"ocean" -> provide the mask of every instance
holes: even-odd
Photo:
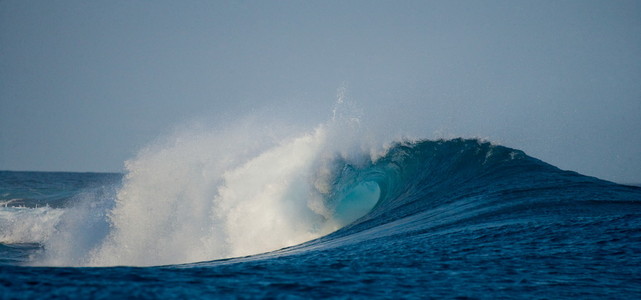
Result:
[[[266,147],[253,146],[251,139],[236,149],[223,143],[178,140],[160,147],[147,149],[128,163],[124,174],[0,171],[0,298],[366,298],[443,298],[472,299],[523,298],[631,299],[641,296],[641,187],[613,183],[558,168],[515,149],[476,139],[418,140],[402,139],[377,147],[330,147],[333,137],[320,130]]]

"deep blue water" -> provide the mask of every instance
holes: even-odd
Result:
[[[345,158],[332,161],[334,176],[326,201],[343,201],[334,205],[337,214],[349,215],[345,210],[360,210],[359,201],[370,201],[373,194],[378,196],[376,204],[368,213],[333,233],[282,249],[241,257],[142,267],[51,267],[36,262],[46,255],[65,227],[60,224],[81,201],[95,201],[89,214],[100,221],[115,213],[113,198],[127,199],[131,195],[116,194],[129,179],[120,174],[0,172],[0,239],[0,299],[61,297],[82,298],[253,297],[348,298],[570,298],[629,299],[641,296],[641,187],[617,184],[559,169],[527,155],[521,151],[476,140],[455,139],[447,141],[400,142],[378,160],[355,164]],[[100,245],[113,229],[113,223],[95,222],[84,223],[91,235],[100,236]],[[185,250],[198,244],[183,243]]]

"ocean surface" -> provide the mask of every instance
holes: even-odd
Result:
[[[428,140],[400,140],[373,152],[361,147],[335,149],[327,146],[327,134],[320,131],[262,148],[234,150],[217,143],[220,153],[192,150],[199,148],[185,141],[145,151],[128,163],[124,174],[86,173],[0,172],[0,299],[25,298],[323,298],[517,298],[632,299],[641,296],[641,187],[617,184],[557,168],[517,150],[474,139]]]

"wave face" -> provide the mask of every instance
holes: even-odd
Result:
[[[570,171],[564,171],[527,155],[522,151],[475,139],[453,139],[432,141],[400,142],[391,147],[385,156],[358,172],[360,181],[376,182],[380,189],[380,199],[376,205],[367,215],[336,233],[313,242],[320,243],[326,240],[345,236],[351,238],[358,232],[368,232],[367,239],[376,238],[382,233],[381,227],[390,227],[390,234],[397,234],[397,223],[404,232],[410,229],[409,222],[416,227],[411,230],[430,230],[460,227],[467,230],[467,225],[475,223],[526,223],[540,218],[585,215],[589,216],[610,213],[610,209],[629,208],[627,212],[638,213],[641,208],[641,191],[639,187],[621,185],[586,176]]]
[[[283,139],[246,138],[228,144],[230,134],[183,134],[145,150],[128,164],[126,176],[90,180],[78,173],[75,180],[93,182],[68,188],[76,196],[47,205],[47,196],[28,201],[15,195],[26,179],[14,180],[17,173],[3,172],[0,248],[6,273],[17,278],[9,289],[24,287],[34,280],[53,283],[60,276],[74,278],[74,293],[95,296],[86,286],[99,287],[103,296],[114,296],[146,286],[156,292],[148,296],[194,296],[240,294],[251,297],[294,296],[329,297],[345,295],[388,296],[534,297],[623,297],[638,294],[641,268],[641,189],[561,170],[517,150],[474,139],[430,140],[402,140],[391,143],[364,143],[359,128],[349,121],[338,126],[327,124],[305,134]],[[48,275],[36,268],[15,265],[65,266],[166,266],[142,268],[55,268]],[[55,295],[56,289],[45,289],[45,285],[29,289],[38,295]],[[61,175],[49,175],[48,184],[63,180]]]

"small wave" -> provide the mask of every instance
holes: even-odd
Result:
[[[56,225],[60,220],[63,210],[47,207],[30,208],[24,207],[8,207],[4,206],[0,208],[0,228],[3,228],[0,232],[0,243],[5,244],[32,243],[43,243],[49,239],[54,233]]]

